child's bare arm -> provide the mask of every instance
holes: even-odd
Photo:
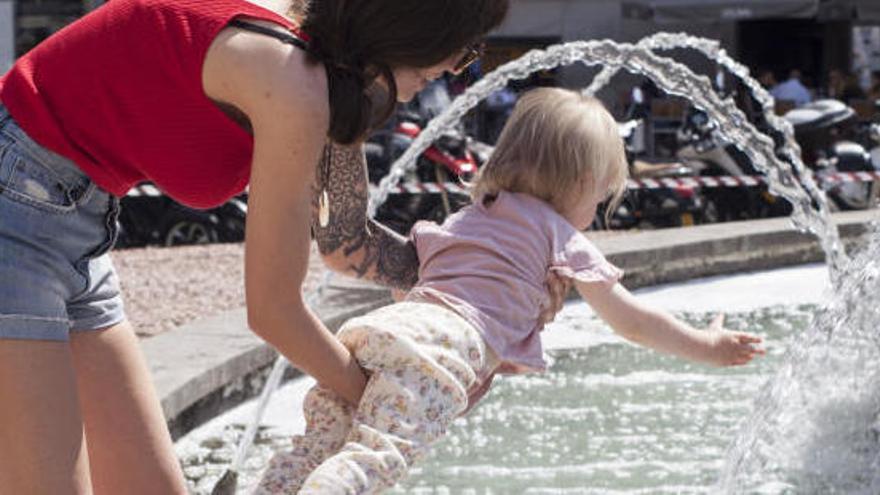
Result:
[[[606,284],[576,282],[577,290],[602,319],[606,321],[618,334],[631,341],[659,351],[675,355],[695,361],[721,366],[745,365],[758,355],[762,355],[766,352],[757,345],[763,341],[760,337],[744,332],[727,331],[723,327],[723,315],[717,315],[707,330],[696,329],[663,311],[646,306],[619,283],[610,286]]]

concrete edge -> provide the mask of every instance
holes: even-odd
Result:
[[[768,219],[642,232],[618,236],[597,237],[592,240],[611,262],[626,270],[622,283],[630,289],[703,277],[741,272],[757,271],[825,260],[825,255],[814,235],[797,231],[788,218]],[[866,231],[870,222],[880,220],[880,215],[876,210],[836,213],[833,217],[845,249],[851,249]]]
[[[221,412],[259,394],[277,353],[247,329],[245,309],[237,309],[198,321],[142,341],[142,347],[151,371],[172,436],[176,439]],[[610,261],[626,270],[623,282],[629,289],[701,277],[748,271],[755,271],[824,260],[824,256],[814,236],[796,231],[788,218],[770,219],[611,235],[588,235]],[[379,287],[337,277],[314,311],[333,332],[346,320],[391,302],[389,292]],[[867,230],[867,224],[880,218],[875,210],[833,214],[845,244],[852,245]],[[299,375],[298,371],[290,369],[290,376]]]
[[[145,340],[141,342],[172,437],[176,439],[222,412],[258,395],[278,354],[267,344],[249,330],[244,308],[225,312],[181,327]],[[348,319],[391,302],[389,291],[378,287],[344,281],[326,288],[324,302],[313,309],[321,320],[334,331]],[[290,367],[286,378],[300,375],[299,371]]]

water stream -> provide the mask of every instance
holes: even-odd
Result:
[[[816,312],[810,324],[796,335],[773,378],[766,383],[755,397],[752,410],[728,451],[719,486],[722,493],[837,493],[873,495],[880,492],[880,304],[880,227],[875,225],[867,237],[868,242],[845,268],[831,300]]]

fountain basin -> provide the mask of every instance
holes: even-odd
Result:
[[[247,329],[245,313],[242,309],[229,312],[164,333],[142,342],[172,435],[175,439],[209,419],[259,393],[276,354],[269,347]],[[797,232],[787,218],[778,218],[639,232],[620,232],[588,234],[611,261],[627,271],[623,283],[631,289],[713,275],[759,270],[819,261],[824,257],[814,236]],[[352,316],[360,314],[390,301],[387,290],[337,277],[324,302],[315,310],[325,323],[333,329]],[[845,242],[856,242],[868,223],[878,217],[875,210],[835,213],[833,217]]]
[[[413,469],[411,478],[390,493],[606,493],[618,491],[654,493],[709,493],[723,462],[723,452],[735,427],[747,417],[756,391],[777,365],[791,338],[804,329],[829,290],[827,269],[822,263],[748,274],[720,276],[637,290],[638,296],[649,305],[665,308],[703,327],[716,311],[728,313],[728,327],[753,331],[764,335],[769,356],[745,367],[721,369],[683,361],[630,344],[614,334],[582,301],[571,301],[546,330],[543,338],[553,363],[547,373],[499,378],[486,398],[469,415],[456,421],[446,439],[420,464]],[[256,406],[252,401],[219,417],[178,441],[177,447],[195,493],[206,493],[223,468]],[[300,377],[275,392],[266,413],[262,430],[239,477],[243,492],[252,487],[272,452],[289,446],[289,435],[303,432],[302,397],[314,380]]]

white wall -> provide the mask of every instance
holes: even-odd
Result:
[[[10,0],[0,0],[0,74],[5,73],[11,66],[14,60],[14,50],[15,46],[14,39],[14,3]]]

